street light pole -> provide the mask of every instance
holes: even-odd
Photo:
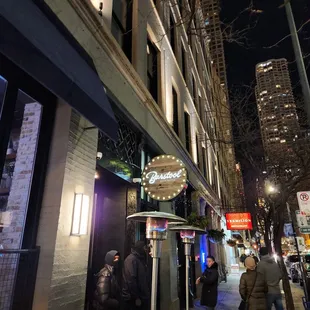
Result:
[[[303,95],[305,108],[307,114],[308,124],[310,126],[310,90],[308,78],[303,59],[303,57],[300,45],[293,14],[290,2],[292,0],[284,0],[285,10],[286,8],[286,13],[290,30],[295,57],[296,62],[298,70]]]
[[[290,207],[289,203],[286,203],[289,220],[292,226],[293,233],[295,244],[296,249],[299,263],[299,265],[302,277],[303,283],[303,287],[306,300],[309,301],[308,291],[307,286],[307,280],[305,276],[304,270],[300,254],[296,233],[293,221],[292,220]]]

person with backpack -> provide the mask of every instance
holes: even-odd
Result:
[[[120,256],[119,252],[115,250],[111,250],[106,254],[105,259],[105,266],[100,271],[97,275],[98,278],[95,293],[95,300],[94,305],[95,309],[100,310],[119,310],[121,298],[119,281],[115,272],[119,264],[120,260]]]
[[[267,304],[266,295],[268,291],[268,287],[263,274],[257,272],[256,267],[256,263],[254,259],[250,256],[245,259],[246,272],[242,274],[240,281],[239,287],[239,291],[242,301],[239,307],[239,310],[267,310]]]

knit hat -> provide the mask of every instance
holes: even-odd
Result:
[[[262,247],[260,250],[260,254],[261,256],[265,256],[269,254],[268,252],[268,248],[266,247]]]
[[[245,267],[250,270],[255,270],[256,268],[256,264],[254,258],[250,257],[247,257],[245,261]]]

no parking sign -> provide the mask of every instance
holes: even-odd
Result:
[[[298,203],[300,211],[307,213],[310,213],[310,191],[305,191],[301,192],[297,192],[297,195]]]

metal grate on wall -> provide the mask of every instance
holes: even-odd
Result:
[[[99,148],[100,152],[102,152],[104,157],[115,157],[122,161],[123,161],[132,165],[138,165],[138,158],[139,136],[137,132],[133,130],[131,125],[124,119],[120,115],[115,115],[119,125],[118,134],[118,140],[115,142],[113,141],[101,132],[99,132]]]

